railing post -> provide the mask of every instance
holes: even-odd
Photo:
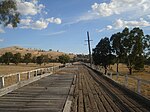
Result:
[[[20,73],[18,73],[17,76],[17,82],[20,82]]]
[[[125,78],[125,85],[127,88],[128,84],[128,75],[126,73]]]
[[[30,75],[30,70],[28,73],[28,78],[29,80],[31,76]]]
[[[110,78],[112,79],[112,71],[110,74]]]
[[[137,91],[140,95],[141,91],[141,80],[139,79],[137,79]]]
[[[0,77],[0,88],[3,88],[5,83],[4,82],[4,77],[2,77],[4,76]]]
[[[119,73],[117,71],[116,75],[116,79],[118,82]]]

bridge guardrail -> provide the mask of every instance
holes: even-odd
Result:
[[[96,67],[97,66],[92,65],[92,69],[94,69],[102,73],[103,73],[103,75],[104,75],[114,81],[132,90],[137,93],[145,96],[149,98],[150,98],[150,81],[148,80],[141,79],[133,76],[127,75],[129,74],[123,75],[119,73],[116,73],[114,76],[112,72],[108,70],[106,75],[104,74],[104,70],[104,69]],[[90,65],[86,63],[86,65],[90,67]],[[146,88],[148,89],[145,89]]]
[[[1,96],[10,92],[21,87],[33,82],[49,75],[56,72],[58,70],[59,70],[64,67],[68,66],[70,65],[65,65],[67,66],[57,66],[45,68],[41,68],[33,70],[23,72],[15,73],[7,75],[4,75],[0,76],[0,96]]]

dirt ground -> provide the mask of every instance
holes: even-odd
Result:
[[[62,65],[59,63],[51,63],[44,65],[43,63],[41,66],[36,64],[30,63],[27,65],[23,63],[16,65],[15,64],[5,65],[0,65],[0,77],[2,75],[6,75],[14,73],[22,72],[32,70],[39,68],[49,67],[53,66]]]

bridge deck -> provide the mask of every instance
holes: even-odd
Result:
[[[74,75],[73,74],[69,74],[63,73],[65,74],[53,74],[49,76],[35,82],[16,90],[5,95],[1,97],[0,98],[0,112],[61,112],[63,109],[66,99],[68,95],[69,90],[73,80]]]
[[[100,76],[95,73],[90,69],[84,66],[80,65],[79,66],[79,73],[77,76],[76,80],[74,96],[72,108],[71,107],[72,112],[150,112],[150,107],[147,107],[140,104],[133,98],[128,95],[124,92],[120,90],[112,84],[107,81]]]
[[[137,97],[132,97],[126,92],[123,91],[118,88],[111,83],[106,80],[101,76],[98,75],[90,69],[82,65],[76,65],[71,67],[62,70],[56,74],[53,74],[40,80],[23,87],[5,95],[1,97],[0,98],[0,112],[62,112],[64,107],[65,107],[66,101],[71,102],[72,105],[66,108],[66,110],[70,110],[71,108],[71,112],[150,112],[150,107],[146,106],[149,101],[144,103],[147,104],[145,105],[136,100]],[[74,87],[74,91],[72,88],[70,87]],[[76,76],[76,78],[73,77]],[[67,112],[69,111],[64,111]]]

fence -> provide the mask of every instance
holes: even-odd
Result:
[[[104,69],[102,68],[100,68],[96,66],[92,65],[92,68],[102,73],[107,77],[120,84],[126,87],[135,92],[137,92],[137,93],[142,95],[145,96],[150,99],[150,82],[149,80],[145,80],[135,77],[132,76],[127,74],[125,75],[123,75],[119,73],[114,74],[110,71],[107,71],[107,72],[106,76],[104,73]],[[86,64],[86,65],[90,67],[89,64]]]
[[[53,73],[59,69],[63,67],[60,66],[56,66],[54,67],[42,68],[28,71],[24,72],[17,73],[6,75],[0,76],[0,96],[1,96],[10,92],[16,89],[26,85],[40,79],[49,75]]]

